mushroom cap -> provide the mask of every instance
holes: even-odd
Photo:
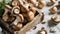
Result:
[[[60,21],[60,16],[58,15],[53,15],[51,19],[53,20],[55,24],[58,24]]]
[[[55,0],[49,0],[54,3],[57,1]]]
[[[57,7],[52,7],[50,11],[52,13],[56,13],[57,11]]]
[[[44,8],[42,7],[46,6],[46,2],[44,0],[40,0],[42,1],[39,1],[38,5],[40,8]]]
[[[12,6],[17,6],[18,4],[19,3],[15,0],[13,1],[12,2]]]
[[[28,17],[29,22],[30,21],[34,19],[34,14],[31,10],[30,13],[29,11],[27,15]]]
[[[20,17],[22,23],[23,21],[24,23],[24,18],[22,14],[17,15]]]
[[[14,9],[14,13],[17,14],[19,14],[20,13],[19,9]]]
[[[12,28],[16,31],[18,31],[24,26],[21,24],[14,25],[13,23]]]
[[[36,9],[33,7],[28,8],[31,10],[29,11],[31,11],[35,14],[36,13]]]
[[[39,33],[44,34],[45,34],[45,31],[43,31]]]

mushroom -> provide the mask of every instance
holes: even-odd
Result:
[[[3,16],[6,15],[10,10],[11,12],[12,7],[8,5],[5,5],[4,9],[5,11],[3,15]]]
[[[7,22],[8,18],[8,16],[9,15],[5,14],[2,19],[6,22]]]
[[[47,34],[47,32],[44,28],[43,26],[43,30],[42,28],[39,32],[38,30],[38,34]]]
[[[34,13],[31,11],[30,10],[27,14],[27,18],[29,22],[30,21],[34,19]]]
[[[5,9],[4,7],[5,11],[3,15],[3,20],[6,21],[8,20],[8,12],[13,8],[11,6],[7,5],[5,5]]]
[[[1,3],[3,0],[0,0]]]
[[[55,4],[54,3],[57,1],[55,0],[49,0],[52,2],[48,2],[47,5],[47,6],[51,6]]]
[[[51,18],[51,22],[50,20],[51,24],[56,25],[60,23],[60,16],[58,15],[53,15]]]
[[[32,4],[34,7],[36,3],[36,0],[26,0],[27,2]]]
[[[20,13],[20,8],[18,6],[14,6],[16,7],[13,7],[12,11],[13,12],[11,13],[16,15]]]
[[[52,33],[56,32],[57,30],[55,28],[51,28],[50,31]]]
[[[38,3],[38,7],[40,8],[44,8],[42,7],[46,6],[46,2],[44,0],[40,0]]]
[[[50,10],[51,13],[54,14],[57,12],[57,7],[52,7]]]
[[[23,21],[24,23],[24,18],[22,14],[17,15],[20,17],[22,23]]]
[[[14,6],[18,6],[18,0],[12,0],[12,4],[13,8]]]
[[[20,23],[16,24],[18,25],[12,25],[12,29],[15,31],[18,31],[24,26]]]
[[[12,9],[12,7],[8,5],[5,5],[5,8],[10,9]]]
[[[34,13],[35,16],[36,12],[36,9],[33,7],[29,7],[31,6],[27,7],[30,8],[28,9]]]

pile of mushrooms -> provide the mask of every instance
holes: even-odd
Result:
[[[33,5],[35,5],[37,1],[35,2],[31,0],[12,0],[12,5],[11,6],[7,5],[5,5],[5,11],[3,15],[3,20],[10,25],[10,26],[14,31],[18,31],[26,24],[28,23],[26,22],[29,22],[33,20],[34,18],[38,13],[38,12],[35,6]],[[42,4],[41,6],[44,6],[46,4],[43,4],[44,1],[42,1]],[[29,1],[29,2],[28,3],[28,1]],[[42,8],[43,7],[41,7],[41,8]]]

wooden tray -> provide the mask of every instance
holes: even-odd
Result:
[[[28,31],[39,23],[42,19],[41,19],[43,15],[42,15],[41,11],[32,21],[28,23],[19,31],[14,32],[14,34],[26,34],[27,30]]]

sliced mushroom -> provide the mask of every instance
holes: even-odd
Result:
[[[35,16],[36,10],[34,7],[29,7],[30,11],[32,11],[34,14]]]
[[[52,7],[50,10],[51,13],[53,14],[57,13],[57,7]]]
[[[44,0],[40,0],[42,1],[39,1],[38,6],[40,8],[44,8],[42,7],[46,6],[46,2]]]

